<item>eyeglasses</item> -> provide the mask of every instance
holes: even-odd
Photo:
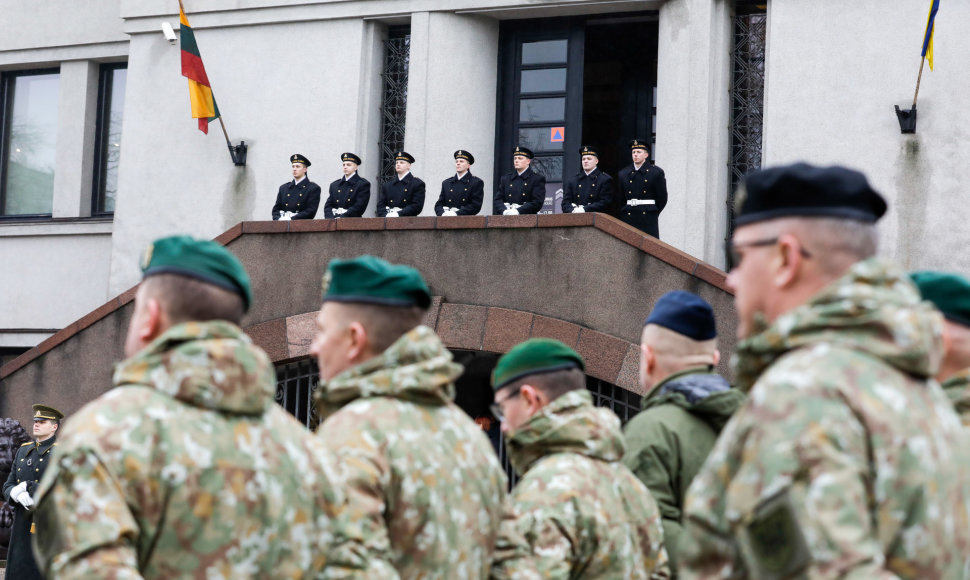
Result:
[[[521,385],[516,388],[506,397],[501,401],[497,401],[489,406],[490,410],[495,417],[501,422],[505,420],[502,406],[514,397],[520,393]]]
[[[767,247],[775,245],[779,243],[779,237],[774,237],[763,239],[737,243],[732,240],[727,242],[727,248],[733,267],[738,266],[744,255],[739,251],[746,248],[763,247]],[[813,257],[810,253],[799,245],[799,251],[802,257],[807,259]]]

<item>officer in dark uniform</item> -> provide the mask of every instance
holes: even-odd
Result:
[[[416,161],[409,153],[402,151],[395,154],[395,164],[396,178],[382,185],[381,191],[376,210],[376,216],[381,217],[418,216],[423,209],[425,197],[425,183],[410,172],[411,164]]]
[[[318,209],[322,189],[316,184],[310,181],[307,176],[307,171],[311,163],[307,158],[300,154],[295,154],[290,157],[293,180],[280,186],[276,202],[272,210],[272,220],[313,219]]]
[[[647,164],[648,150],[646,142],[636,139],[630,142],[633,164],[619,171],[618,183],[621,201],[625,199],[625,205],[620,209],[619,216],[621,220],[659,239],[658,219],[667,202],[668,197],[665,176],[663,170],[656,166]]]
[[[20,580],[44,580],[42,575],[35,562],[31,546],[31,538],[35,531],[32,520],[33,495],[42,476],[53,457],[52,451],[56,444],[56,432],[64,415],[59,411],[46,405],[34,404],[33,431],[34,440],[23,444],[17,451],[11,471],[2,489],[3,500],[15,508],[14,519],[7,558],[6,578]]]
[[[325,204],[325,218],[362,217],[369,201],[370,193],[370,182],[358,175],[357,170],[362,161],[360,157],[348,152],[341,155],[342,165],[344,176],[330,184],[328,198]]]
[[[454,216],[475,215],[480,212],[483,200],[484,181],[470,173],[470,167],[474,162],[474,157],[469,151],[459,150],[454,153],[456,169],[456,174],[442,182],[440,195],[435,207],[435,211],[438,216]]]
[[[582,170],[566,181],[562,203],[562,213],[580,213],[593,212],[610,213],[614,194],[614,190],[612,177],[602,171],[597,167],[599,162],[598,152],[594,147],[586,145],[580,149]]]
[[[531,169],[531,163],[534,156],[532,151],[525,147],[517,146],[513,152],[513,162],[514,170],[501,178],[499,186],[493,200],[493,214],[505,215],[537,214],[543,206],[545,198],[545,177]]]

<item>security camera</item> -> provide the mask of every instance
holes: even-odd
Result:
[[[172,26],[169,22],[162,22],[161,27],[163,34],[166,39],[171,45],[175,45],[177,41],[177,38]]]

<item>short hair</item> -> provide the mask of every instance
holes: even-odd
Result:
[[[151,275],[141,283],[147,286],[148,293],[160,302],[165,313],[172,324],[195,321],[200,322],[214,320],[224,320],[239,325],[245,312],[245,303],[241,295],[200,280],[172,273]]]
[[[524,376],[501,388],[515,390],[526,384],[532,385],[547,395],[551,401],[569,392],[586,388],[586,376],[579,367]]]
[[[383,352],[409,331],[420,325],[427,310],[418,306],[402,307],[362,303],[352,303],[338,302],[342,307],[344,321],[348,324],[355,321],[360,323],[366,331],[371,348],[375,353]]]
[[[717,349],[717,337],[701,341],[697,341],[664,327],[654,324],[649,324],[644,327],[641,337],[641,342],[650,346],[658,360],[662,360],[664,368],[670,369],[712,364],[714,355]]]
[[[833,275],[841,275],[847,267],[854,263],[875,256],[878,249],[878,232],[875,224],[849,219],[829,217],[786,217],[762,223],[771,224],[770,228],[778,235],[790,233],[799,238],[813,257],[817,258],[819,267],[823,272]]]

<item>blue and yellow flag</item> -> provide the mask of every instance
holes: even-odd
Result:
[[[931,70],[933,69],[933,41],[935,26],[935,18],[939,8],[940,0],[931,0],[931,4],[923,42],[921,56],[926,58]]]

